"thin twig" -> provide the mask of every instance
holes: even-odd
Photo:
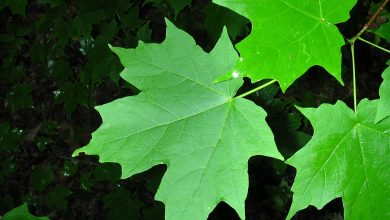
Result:
[[[351,39],[350,42],[354,42],[367,30],[376,19],[382,10],[383,10],[390,0],[385,0],[377,10],[371,17],[369,20],[363,27],[356,36]]]
[[[355,41],[359,39],[360,40],[366,43],[369,41],[366,41],[360,37],[371,25],[376,19],[380,13],[385,7],[389,2],[390,0],[384,0],[384,1],[377,10],[370,18],[369,20],[358,33],[357,35],[356,35],[351,39],[349,41],[351,49],[352,57],[353,80],[353,89],[354,107],[354,111],[356,114],[357,110],[357,86],[356,73],[355,54]],[[377,45],[374,46],[381,49],[385,49]],[[372,45],[374,43],[368,42]]]

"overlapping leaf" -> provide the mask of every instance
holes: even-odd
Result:
[[[389,21],[384,24],[381,25],[380,28],[379,28],[374,32],[377,34],[381,37],[385,39],[389,42],[390,42],[390,15],[389,13],[388,18]]]
[[[386,69],[382,75],[383,78],[385,83],[382,84],[380,88],[379,93],[381,98],[379,101],[377,113],[376,118],[376,122],[377,122],[389,116],[390,116],[390,67]]]
[[[168,167],[155,198],[164,202],[166,219],[205,219],[212,210],[220,201],[224,201],[233,207],[243,219],[245,215],[244,205],[248,187],[247,163],[250,156],[261,155],[283,159],[276,147],[272,133],[265,121],[266,113],[252,102],[241,98],[233,98],[237,90],[242,85],[242,80],[233,80],[215,84],[211,83],[217,76],[232,69],[238,57],[225,31],[213,51],[209,54],[202,51],[190,36],[179,30],[168,22],[166,41],[161,44],[141,44],[135,49],[111,48],[119,56],[125,68],[121,75],[126,80],[139,88],[142,92],[137,96],[123,98],[97,108],[103,119],[103,124],[93,135],[91,142],[85,147],[76,151],[74,155],[84,152],[90,155],[99,155],[100,162],[116,162],[122,166],[122,178],[126,178],[146,170],[158,164],[166,164]]]
[[[24,203],[24,204],[20,206],[13,209],[4,215],[2,219],[5,220],[49,220],[49,218],[45,217],[38,217],[33,215],[29,212],[28,207],[26,203]]]
[[[346,21],[349,17],[349,12],[356,2],[356,0],[320,0],[316,1],[310,0],[302,0],[298,1],[286,0],[214,0],[213,2],[227,7],[236,12],[248,17],[252,23],[252,34],[237,45],[241,58],[235,68],[235,77],[237,75],[250,77],[254,81],[270,78],[278,80],[283,90],[285,90],[310,67],[315,65],[319,65],[323,67],[332,75],[341,82],[341,46],[345,44],[342,36],[339,32],[335,24]],[[230,73],[221,79],[231,78],[232,74]]]
[[[390,219],[390,116],[376,123],[381,103],[388,103],[390,98],[386,93],[380,100],[370,101],[364,100],[360,103],[356,114],[341,101],[333,105],[325,104],[316,109],[302,109],[303,114],[310,120],[314,128],[314,135],[311,141],[286,162],[297,168],[297,174],[292,189],[294,193],[293,202],[288,216],[289,220],[296,212],[305,208],[310,204],[320,208],[335,198],[341,197],[343,201],[345,219]],[[386,80],[382,87],[389,87],[390,81]]]

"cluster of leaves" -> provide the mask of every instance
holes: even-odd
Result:
[[[114,162],[121,165],[123,180],[159,164],[167,164],[167,169],[155,198],[165,204],[165,215],[167,219],[206,219],[214,208],[222,201],[231,206],[241,219],[245,219],[245,201],[249,184],[247,174],[249,157],[260,155],[282,160],[283,156],[277,150],[272,131],[265,121],[266,113],[252,102],[242,98],[251,92],[236,96],[237,91],[243,82],[239,76],[249,77],[254,82],[269,78],[277,80],[283,92],[308,69],[315,65],[322,66],[342,84],[342,58],[341,47],[346,43],[334,24],[346,21],[356,1],[350,0],[339,3],[337,8],[333,7],[338,1],[316,2],[302,1],[298,2],[278,1],[260,2],[245,0],[239,1],[219,0],[215,2],[249,18],[252,23],[252,33],[235,47],[241,52],[239,57],[228,36],[228,32],[224,31],[212,51],[207,53],[197,46],[191,37],[167,21],[166,39],[160,44],[140,44],[136,49],[110,48],[118,55],[124,68],[120,76],[141,90],[140,94],[116,100],[97,108],[103,119],[103,124],[94,134],[88,145],[74,152],[75,157],[81,152],[91,155],[99,155],[99,162]],[[317,108],[300,110],[313,124],[314,134],[310,142],[290,158],[287,163],[297,168],[297,176],[292,187],[294,196],[287,219],[291,218],[299,211],[310,205],[321,208],[335,198],[342,197],[345,211],[344,216],[348,219],[370,218],[385,219],[389,217],[390,191],[385,188],[390,179],[389,146],[390,119],[389,96],[385,91],[390,83],[387,79],[390,69],[383,73],[384,81],[381,88],[381,99],[373,101],[364,100],[353,110],[340,101],[334,105],[324,104]],[[355,66],[353,45],[352,44],[352,62]],[[228,75],[218,78],[223,72]],[[356,90],[354,81],[354,97]]]
[[[91,157],[89,162],[80,162],[69,157],[73,149],[86,143],[90,132],[95,129],[99,122],[99,115],[93,114],[93,107],[97,104],[106,102],[115,97],[132,94],[132,86],[119,79],[120,64],[113,53],[106,47],[110,43],[134,48],[140,39],[145,42],[162,41],[165,31],[164,17],[175,18],[180,11],[192,3],[188,1],[107,1],[74,1],[52,0],[24,1],[0,1],[0,70],[0,100],[1,104],[0,119],[0,189],[0,215],[26,201],[37,214],[48,214],[52,218],[90,218],[102,212],[109,219],[129,218],[151,213],[162,213],[162,206],[153,202],[152,195],[156,188],[153,184],[161,175],[157,172],[151,172],[149,180],[153,182],[146,184],[145,175],[128,182],[120,180],[121,171],[116,164],[99,164]]]
[[[356,114],[342,102],[332,105],[322,105],[317,109],[295,109],[294,104],[313,107],[340,99],[351,105],[350,79],[344,80],[347,86],[343,88],[333,79],[324,74],[316,79],[315,72],[326,72],[312,67],[304,77],[296,81],[311,66],[320,65],[342,83],[342,64],[340,48],[345,43],[335,24],[346,21],[356,1],[327,1],[319,11],[317,4],[292,5],[286,1],[267,1],[255,5],[252,0],[232,1],[228,0],[204,1],[163,0],[109,1],[63,0],[5,1],[0,5],[0,44],[0,102],[3,106],[0,112],[0,215],[26,202],[36,215],[46,215],[53,219],[94,218],[102,213],[105,219],[161,219],[165,215],[167,219],[238,218],[234,211],[230,217],[213,210],[222,200],[234,209],[240,218],[266,219],[286,217],[293,196],[290,191],[295,171],[280,160],[291,158],[286,162],[297,168],[297,175],[292,189],[294,196],[289,218],[310,204],[320,208],[334,198],[343,197],[346,218],[352,219],[366,214],[384,220],[390,197],[385,184],[389,183],[388,144],[389,118],[389,71],[385,72],[380,101],[362,101]],[[275,84],[251,95],[252,102],[237,95],[254,86],[239,79],[213,83],[231,78],[247,76],[255,82],[267,78],[278,79],[281,89]],[[377,67],[373,68],[374,84],[359,94],[363,97],[376,98],[385,56],[373,52]],[[100,119],[92,108],[120,97],[137,94],[97,107],[104,122],[87,146],[76,151],[99,156],[99,164],[96,157],[71,158],[72,151],[88,142],[90,133],[100,125]],[[4,219],[34,218],[25,204],[4,215]],[[388,22],[374,31],[379,37],[389,40]],[[339,27],[352,36],[367,18],[365,14],[349,32],[347,27]],[[360,7],[365,12],[374,11],[379,2],[363,3]],[[119,57],[124,69],[120,77],[121,66],[108,44],[135,49],[111,48]],[[342,208],[340,204],[335,212],[324,213],[340,215]],[[257,158],[248,160],[256,154],[276,159]],[[159,186],[155,199],[165,203],[165,211],[162,204],[152,199]],[[361,84],[368,79],[359,75]],[[331,124],[323,119],[335,118]]]

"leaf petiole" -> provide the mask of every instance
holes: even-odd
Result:
[[[372,46],[377,48],[385,52],[390,53],[390,50],[389,50],[378,45],[364,39],[360,37],[357,38],[357,39]]]
[[[247,96],[253,93],[266,87],[278,81],[276,80],[272,80],[264,84],[259,86],[260,87],[256,87],[256,88],[242,94],[234,98],[242,98]]]
[[[353,80],[353,90],[354,106],[354,111],[356,114],[357,110],[357,93],[356,76],[356,71],[355,58],[355,54],[354,43],[349,44],[351,45],[352,64]]]
[[[390,53],[390,51],[377,45],[362,38],[361,37],[362,34],[366,32],[366,31],[376,19],[380,13],[390,1],[390,0],[384,0],[384,1],[377,10],[371,17],[367,23],[362,28],[357,35],[356,35],[351,39],[349,41],[351,47],[352,59],[353,79],[353,85],[354,111],[356,114],[357,110],[357,92],[356,77],[356,73],[355,56],[354,45],[356,40],[359,40],[384,51],[388,53]]]

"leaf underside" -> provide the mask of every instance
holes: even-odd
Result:
[[[293,82],[307,71],[311,67],[317,65],[324,67],[329,73],[342,83],[341,74],[341,48],[345,43],[341,34],[335,25],[344,22],[349,19],[349,12],[356,3],[356,0],[319,0],[317,1],[309,0],[214,0],[215,3],[226,7],[250,19],[252,23],[252,33],[236,46],[241,58],[236,65],[234,71],[243,77],[245,76],[250,78],[254,81],[258,81],[264,79],[276,79],[280,84],[284,92]],[[223,80],[232,78],[232,72],[218,79]]]
[[[220,201],[224,201],[234,208],[242,219],[246,218],[244,206],[248,188],[248,179],[247,168],[249,158],[255,155],[262,155],[279,159],[284,159],[276,148],[272,132],[265,121],[266,113],[251,101],[239,98],[233,98],[237,90],[242,84],[241,78],[216,84],[211,83],[217,76],[232,69],[238,57],[225,30],[216,46],[211,53],[205,53],[190,36],[167,22],[167,35],[163,44],[145,44],[141,42],[136,49],[111,48],[119,57],[125,68],[121,74],[123,78],[143,91],[136,96],[122,98],[96,108],[103,118],[103,123],[99,129],[93,133],[91,142],[86,146],[74,152],[74,156],[82,152],[91,155],[98,155],[100,162],[116,162],[122,166],[122,178],[126,178],[149,169],[157,164],[166,164],[168,167],[155,198],[165,203],[165,219],[207,219],[208,215]]]

